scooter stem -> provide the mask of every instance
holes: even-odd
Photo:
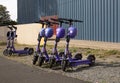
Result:
[[[44,46],[42,47],[46,48],[47,37],[44,37]]]

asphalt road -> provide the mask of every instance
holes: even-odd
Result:
[[[64,76],[59,74],[46,72],[36,68],[30,67],[21,63],[20,63],[13,61],[0,57],[0,83],[88,83],[90,82],[86,82],[76,79]]]

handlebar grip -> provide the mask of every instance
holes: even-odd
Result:
[[[84,21],[78,20],[73,20],[73,22],[82,22]]]
[[[41,23],[39,22],[33,22],[36,23]]]

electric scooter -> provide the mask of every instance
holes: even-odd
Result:
[[[64,56],[64,52],[61,52],[59,54],[57,48],[58,42],[60,42],[60,39],[63,38],[64,38],[65,34],[65,30],[62,26],[62,23],[67,23],[62,20],[58,18],[59,19],[54,19],[52,18],[50,19],[56,22],[59,22],[59,26],[56,30],[56,35],[55,44],[51,55],[49,63],[49,67],[52,68],[54,64],[56,64],[60,65],[61,63],[62,57]]]
[[[47,52],[46,48],[46,44],[49,37],[50,39],[53,35],[53,29],[51,27],[52,24],[58,24],[58,23],[47,21],[49,20],[44,21],[46,22],[46,25],[44,39],[44,44],[42,48],[41,54],[38,58],[38,65],[41,66],[42,66],[43,63],[45,62],[45,63],[49,62],[50,58],[50,57]]]
[[[3,52],[3,55],[7,56],[9,54],[8,51],[10,49],[11,41],[11,35],[13,28],[8,25],[7,28],[11,29],[10,30],[9,32],[8,30],[6,37],[7,35],[7,44],[6,48]]]
[[[44,36],[45,32],[44,25],[45,25],[45,21],[39,20],[41,21],[35,23],[39,23],[42,24],[42,28],[38,35],[38,39],[36,40],[38,40],[38,44],[37,45],[36,50],[33,57],[33,65],[35,65],[38,60],[38,58],[41,54],[40,44],[41,40]]]
[[[12,30],[11,37],[11,42],[12,40],[11,46],[9,51],[9,55],[16,54],[20,55],[24,54],[28,55],[32,55],[34,51],[34,50],[35,49],[26,47],[22,50],[16,50],[14,46],[14,40],[17,36],[16,33],[17,29],[18,28],[13,25],[10,26],[15,30],[13,32]]]
[[[62,60],[61,64],[63,72],[64,71],[66,71],[66,68],[69,67],[73,67],[84,64],[88,64],[89,66],[93,66],[95,63],[95,56],[93,55],[88,55],[87,60],[81,60],[82,58],[82,54],[80,53],[76,54],[74,58],[72,58],[72,55],[69,50],[69,45],[70,39],[75,37],[77,33],[77,29],[75,27],[74,28],[72,23],[75,22],[84,22],[82,21],[70,19],[68,19],[60,18],[62,19],[69,22],[69,26],[68,31],[66,38],[66,44],[67,42],[65,50],[65,56]]]
[[[48,27],[50,27],[52,24],[59,24],[55,22],[49,22],[48,20],[44,20],[43,22],[41,19],[39,22],[36,22],[36,23],[41,23],[42,24],[42,27],[43,29],[40,32],[38,36],[40,38],[40,40],[38,40],[38,45],[37,46],[36,52],[33,60],[33,65],[36,64],[37,61],[38,60],[38,65],[41,66],[43,62],[49,62],[50,61],[50,59],[52,57],[48,56],[48,54],[46,50],[46,43],[47,43],[47,39],[51,37],[47,37],[51,34],[53,35],[54,34],[49,32],[49,30],[46,30]],[[56,49],[57,48],[57,44],[55,43],[55,49],[54,49],[54,53],[57,53],[57,57],[59,58],[60,57],[62,56],[62,54],[64,54],[64,52],[61,52],[58,54],[58,53]],[[42,53],[40,49],[40,46],[39,46],[40,45],[40,41],[42,37],[44,37],[44,45],[42,49]],[[63,34],[61,36],[65,34],[65,30],[62,30],[63,31]],[[47,27],[45,29],[44,26],[46,23]],[[56,39],[55,41],[59,41],[59,39]],[[45,33],[51,33],[46,35],[46,36]],[[45,32],[45,30],[47,31]],[[51,31],[53,31],[52,29]],[[60,32],[61,30],[59,30]],[[55,51],[56,50],[56,52]],[[43,55],[45,55],[43,56]],[[52,36],[51,36],[52,37]],[[52,54],[53,54],[53,53]],[[38,59],[39,58],[39,59]],[[44,59],[44,60],[43,60]]]

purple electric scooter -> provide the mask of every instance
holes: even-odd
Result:
[[[64,52],[60,52],[58,54],[57,46],[59,41],[60,42],[60,40],[61,38],[64,38],[65,35],[65,29],[62,27],[62,23],[66,23],[66,22],[65,22],[62,20],[58,18],[58,19],[53,19],[52,17],[51,20],[55,21],[55,22],[59,22],[59,27],[56,29],[56,39],[55,39],[55,45],[54,45],[53,51],[52,51],[52,54],[51,54],[50,61],[49,61],[49,67],[52,68],[54,64],[54,65],[57,64],[57,65],[60,65],[62,60],[62,57],[64,57]],[[68,23],[68,22],[67,23]]]
[[[53,35],[53,29],[51,27],[52,24],[58,24],[58,23],[47,21],[49,20],[44,21],[46,22],[46,26],[45,30],[44,34],[45,32],[44,37],[44,44],[42,48],[41,53],[38,58],[38,65],[41,66],[42,66],[43,63],[45,62],[45,63],[49,62],[50,58],[50,57],[47,52],[46,45],[48,38],[51,38]]]
[[[93,55],[88,55],[87,59],[86,60],[82,60],[82,54],[80,53],[76,54],[74,58],[72,58],[72,55],[69,50],[69,45],[70,39],[75,37],[77,33],[77,29],[75,27],[74,28],[72,23],[75,22],[82,22],[82,21],[70,19],[66,19],[62,18],[61,19],[69,22],[69,26],[68,31],[66,38],[66,45],[65,52],[65,56],[62,61],[61,64],[63,72],[64,71],[66,71],[66,68],[69,67],[73,67],[84,64],[88,64],[89,66],[93,66],[95,63],[95,56]]]
[[[61,32],[62,31],[61,35],[58,35],[55,40],[55,45],[52,53],[51,56],[49,56],[46,50],[46,46],[47,40],[48,38],[52,37],[53,33],[53,30],[49,27],[53,24],[59,24],[55,22],[50,22],[47,20],[42,21],[40,20],[41,21],[36,23],[41,23],[42,24],[42,28],[43,28],[40,32],[38,36],[39,38],[37,47],[35,55],[34,54],[33,64],[37,64],[36,63],[38,59],[38,65],[41,66],[43,62],[47,62],[51,64],[52,63],[54,62],[50,62],[54,60],[53,59],[52,55],[55,54],[56,55],[56,59],[59,60],[64,53],[65,52],[59,52],[58,54],[57,47],[57,42],[61,41],[60,40],[60,37],[63,37],[65,35],[65,31],[62,27],[60,30],[57,30],[57,34]],[[43,36],[44,38],[44,44],[41,52],[40,47],[39,44],[40,46],[40,41]],[[45,24],[47,25],[45,29],[44,27],[44,23]]]
[[[7,35],[7,44],[6,48],[3,52],[3,55],[7,56],[8,54],[9,56],[9,51],[8,50],[10,49],[11,41],[11,37],[12,39],[11,34],[13,31],[12,32],[13,28],[12,27],[8,25],[7,28],[11,29],[10,30],[9,32],[8,30],[6,37]]]
[[[25,54],[26,55],[32,55],[34,51],[34,50],[35,49],[26,47],[22,50],[16,50],[14,46],[14,40],[17,36],[16,33],[17,29],[18,28],[13,25],[10,26],[15,30],[13,32],[12,30],[11,37],[11,44],[9,52],[9,55],[16,54],[21,55]]]
[[[35,22],[38,23],[42,24],[42,28],[38,35],[38,39],[36,40],[38,40],[38,44],[37,45],[36,50],[33,57],[33,65],[35,65],[38,60],[38,58],[41,54],[40,44],[41,40],[44,36],[45,32],[44,25],[45,25],[45,21],[41,20],[39,22]]]

